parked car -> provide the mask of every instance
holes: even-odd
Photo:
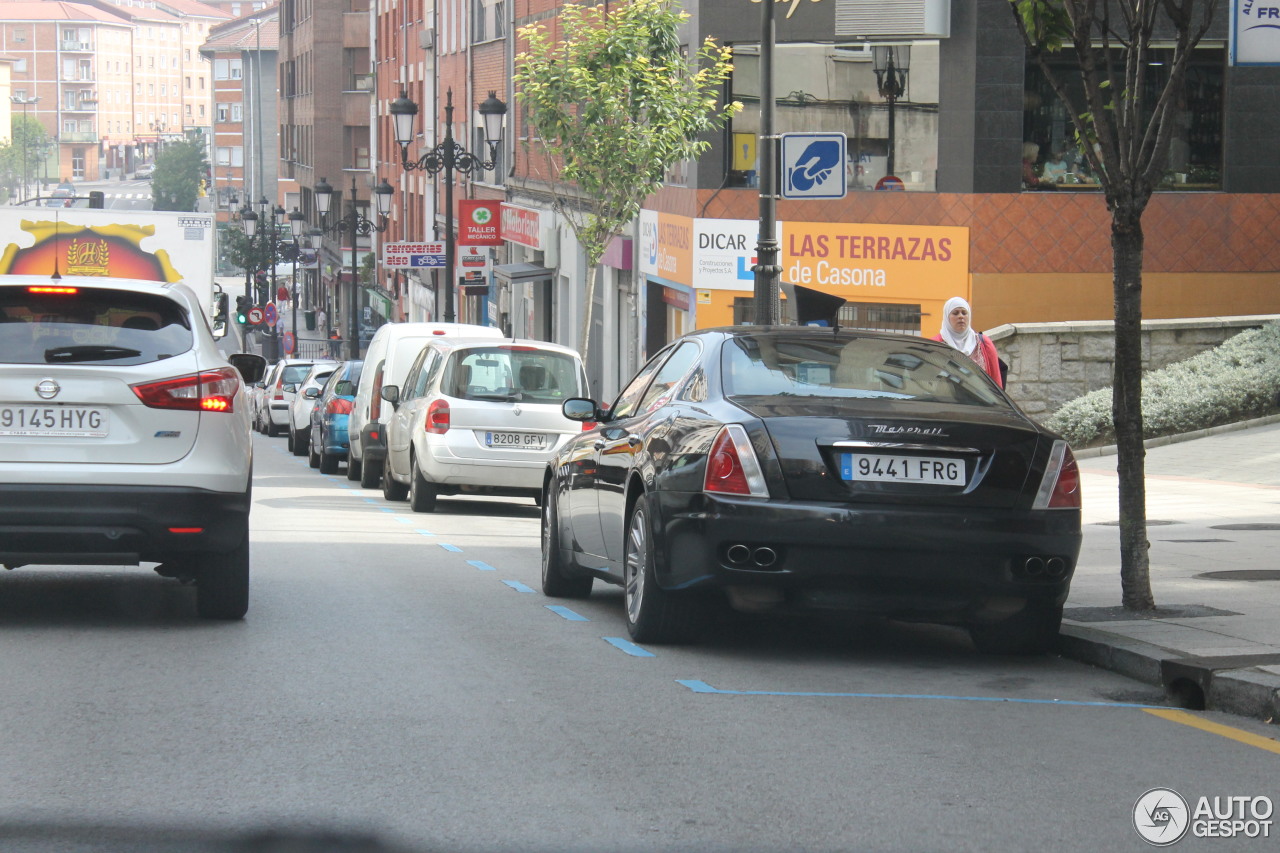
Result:
[[[264,434],[274,437],[288,430],[290,406],[296,395],[299,387],[317,361],[316,359],[293,359],[288,358],[279,360],[269,373],[262,391],[258,411],[259,427]]]
[[[354,360],[341,363],[332,373],[322,389],[315,396],[315,404],[312,409],[308,451],[309,465],[324,474],[336,473],[339,463],[347,459],[349,450],[348,419],[354,400],[364,361]]]
[[[383,430],[385,419],[380,392],[383,384],[401,384],[414,360],[429,341],[450,337],[502,337],[501,331],[493,327],[452,323],[388,323],[378,328],[365,353],[364,360],[369,369],[363,371],[348,424],[350,447],[347,475],[350,480],[359,480],[363,488],[372,488],[380,483],[385,449]]]
[[[304,456],[308,453],[310,426],[310,416],[317,397],[324,384],[337,366],[339,362],[316,362],[299,385],[289,408],[287,449],[296,456]],[[308,395],[309,390],[316,393]]]
[[[438,495],[464,493],[541,498],[544,468],[554,452],[583,428],[565,417],[560,407],[566,399],[586,393],[588,385],[579,353],[561,345],[531,340],[443,339],[428,344],[411,365],[403,386],[384,385],[381,394],[392,410],[385,424],[386,454],[382,477],[383,494],[389,501],[409,499],[414,512],[432,512]]]
[[[586,398],[565,401],[566,417],[598,425],[562,446],[547,466],[543,502],[543,591],[550,596],[586,597],[595,578],[624,586],[627,627],[636,641],[665,642],[695,636],[710,596],[723,596],[739,610],[802,609],[865,611],[896,618],[965,625],[979,649],[991,652],[1042,652],[1056,636],[1081,542],[1079,473],[1067,443],[1022,413],[976,365],[946,345],[914,337],[806,327],[737,327],[704,330],[684,335],[655,355],[607,409]]]
[[[75,205],[76,192],[74,188],[65,185],[61,185],[50,192],[49,196],[45,200],[45,206],[50,207],[71,207]]]
[[[266,363],[260,356],[243,353],[224,359],[203,317],[199,297],[185,285],[109,278],[63,276],[52,288],[46,276],[7,276],[0,279],[0,563],[10,568],[26,565],[121,566],[155,562],[158,574],[195,582],[198,614],[213,619],[240,619],[248,608],[250,560],[249,527],[252,445],[244,382],[258,379]]]

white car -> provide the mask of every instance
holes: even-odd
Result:
[[[414,512],[433,512],[438,495],[477,494],[539,498],[547,462],[564,443],[584,430],[582,424],[567,419],[561,410],[564,400],[589,393],[585,371],[578,352],[556,344],[533,340],[441,339],[426,346],[411,366],[403,386],[384,385],[381,396],[394,408],[386,427],[387,454],[382,476],[383,496],[389,500],[409,500]]]
[[[311,424],[311,413],[317,399],[327,380],[338,366],[339,362],[317,362],[312,368],[299,386],[289,407],[288,439],[287,448],[296,456],[306,456],[308,452]]]
[[[265,434],[273,437],[287,431],[290,417],[290,407],[301,385],[314,365],[319,362],[315,359],[281,359],[271,369],[261,393],[256,412],[258,428]]]
[[[249,597],[252,442],[244,382],[257,380],[266,366],[261,356],[242,354],[222,357],[195,293],[184,285],[108,278],[8,276],[0,278],[0,563],[9,569],[29,564],[107,566],[155,564],[158,574],[195,582],[198,614],[213,619],[239,619],[246,613]]]

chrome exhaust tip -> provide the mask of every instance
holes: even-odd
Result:
[[[761,568],[768,568],[773,566],[777,561],[777,554],[772,547],[758,547],[752,553],[752,561],[755,566]]]
[[[745,565],[751,558],[751,550],[745,544],[736,544],[729,547],[726,551],[726,558],[731,564],[738,565]]]

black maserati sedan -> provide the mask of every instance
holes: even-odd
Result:
[[[564,445],[547,468],[542,503],[542,590],[548,597],[587,597],[596,578],[623,586],[628,633],[638,642],[679,642],[696,638],[717,600],[745,612],[828,610],[965,626],[979,650],[992,653],[1042,653],[1055,642],[1081,542],[1079,473],[1068,443],[1030,419],[967,357],[945,344],[910,336],[828,328],[743,326],[701,330],[686,334],[657,353],[608,407],[580,397],[563,402],[565,416],[584,423],[584,431]]]

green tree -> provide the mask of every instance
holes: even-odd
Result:
[[[548,189],[584,251],[589,267],[580,347],[584,359],[588,356],[591,315],[600,259],[612,240],[637,216],[643,200],[661,186],[668,168],[703,152],[710,143],[702,135],[724,124],[742,105],[720,103],[720,89],[732,69],[729,50],[707,39],[692,58],[686,56],[678,34],[688,15],[679,10],[677,0],[633,0],[621,6],[589,8],[570,4],[562,5],[556,28],[536,24],[519,30],[528,47],[516,58],[514,81],[548,173]]]
[[[49,154],[53,142],[41,123],[34,118],[15,112],[11,122],[10,141],[0,146],[0,183],[10,188],[15,193],[25,183],[29,185],[37,178],[41,164]]]
[[[1142,215],[1165,170],[1188,59],[1212,22],[1220,0],[1010,0],[1011,10],[1031,56],[1043,72],[1073,122],[1079,148],[1099,180],[1111,218],[1115,339],[1112,415],[1117,439],[1122,603],[1129,610],[1148,610],[1156,608],[1151,588],[1147,532],[1142,410],[1141,303],[1144,242]],[[1073,49],[1075,62],[1070,71],[1082,84],[1079,96],[1047,58],[1069,46]],[[1157,42],[1173,49],[1162,53],[1159,66],[1152,51]],[[1152,73],[1160,67],[1164,84]]]
[[[210,167],[205,155],[205,144],[199,139],[188,139],[166,145],[156,157],[156,165],[151,184],[154,210],[195,211],[201,184]]]

